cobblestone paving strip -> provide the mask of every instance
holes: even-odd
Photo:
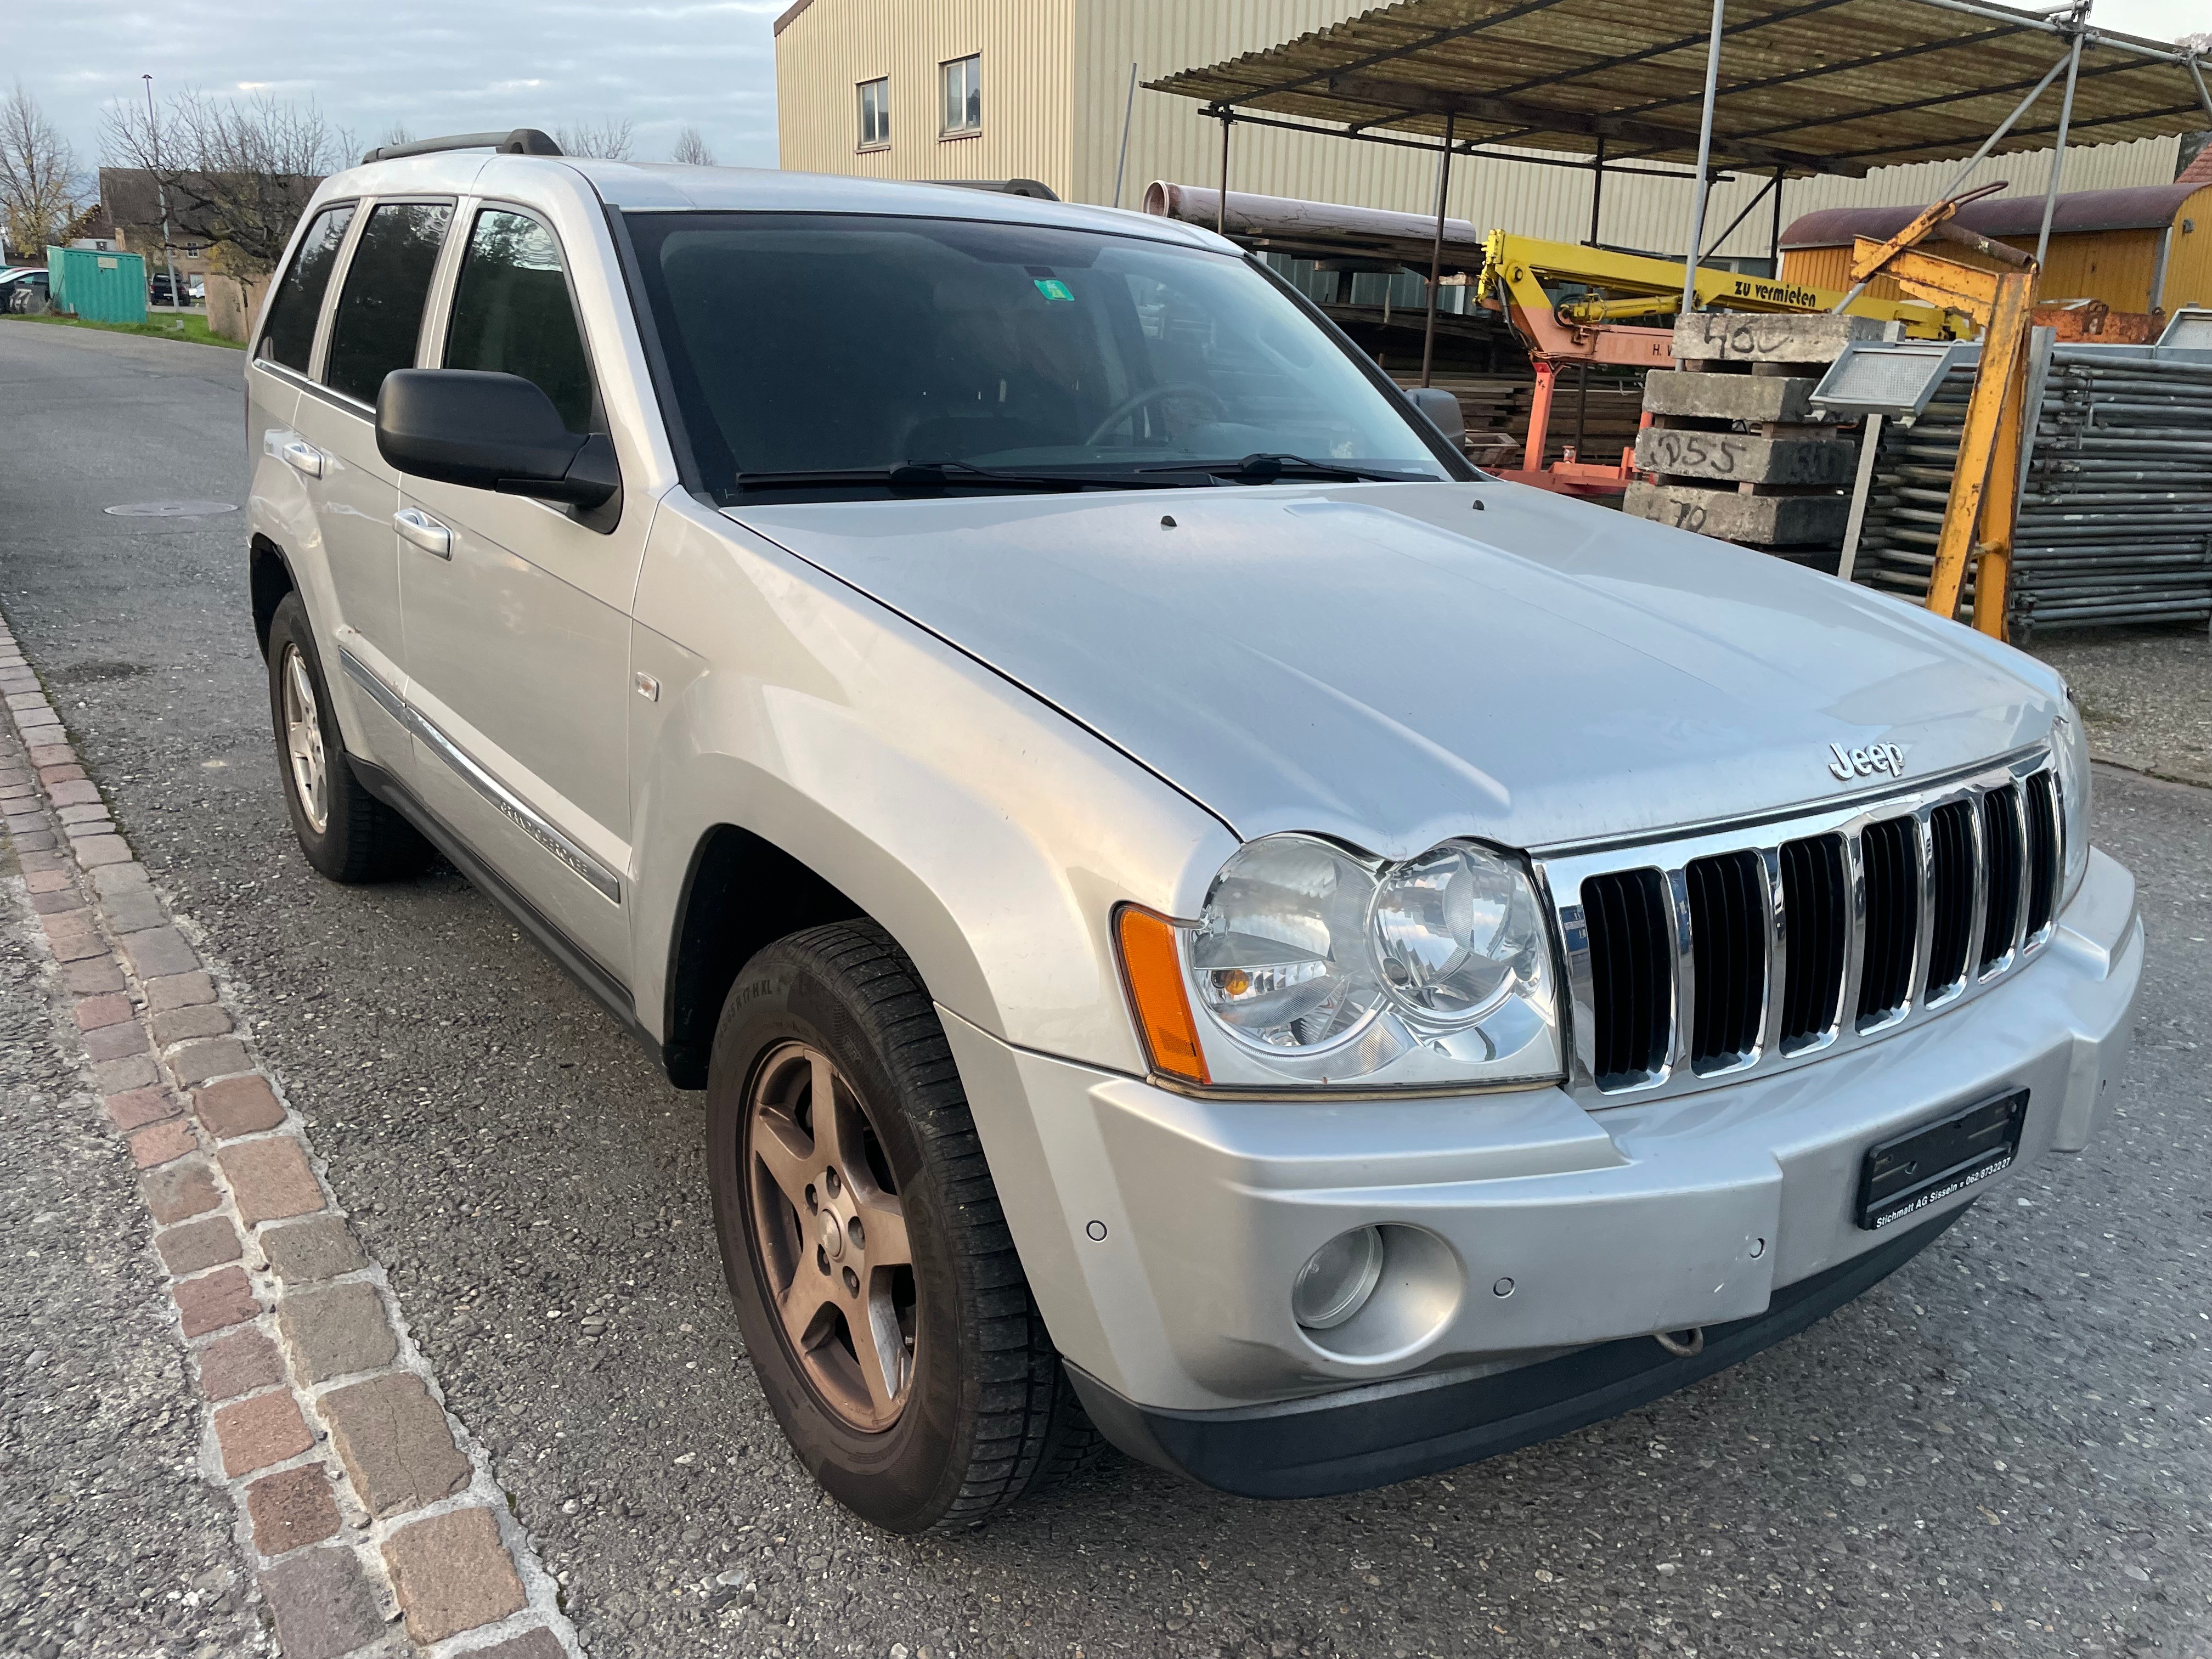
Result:
[[[0,815],[52,956],[75,1001],[73,1023],[111,1125],[131,1151],[207,1414],[200,1460],[208,1479],[229,1491],[282,1652],[294,1659],[421,1653],[431,1659],[556,1659],[581,1653],[552,1581],[520,1526],[480,1445],[450,1413],[379,1265],[364,1255],[326,1186],[304,1127],[226,1008],[221,987],[119,834],[9,629],[0,622],[0,681],[14,733],[0,728]]]

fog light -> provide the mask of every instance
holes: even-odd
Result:
[[[1344,1233],[1325,1244],[1304,1263],[1294,1284],[1291,1296],[1293,1316],[1301,1326],[1312,1330],[1329,1329],[1352,1318],[1369,1299],[1379,1280],[1385,1252],[1380,1229],[1366,1225]]]

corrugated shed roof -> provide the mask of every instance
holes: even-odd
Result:
[[[2177,184],[2199,185],[2212,184],[2212,143],[2207,143],[2177,177]]]
[[[2054,234],[2089,233],[2169,226],[2189,198],[2212,186],[2209,178],[2201,185],[2188,183],[2063,193],[2057,198],[2051,224]],[[1844,246],[1860,235],[1885,239],[1902,229],[1924,210],[1924,205],[1829,209],[1802,216],[1784,230],[1780,245],[1784,249]],[[1958,226],[1992,237],[2034,237],[2040,230],[2045,204],[2041,196],[1985,199],[1964,205],[1954,215]]]
[[[1694,161],[1706,56],[1709,0],[1402,0],[1264,50],[1146,83],[1153,88],[1228,106],[1325,122],[1441,134],[1449,108],[1461,139],[1589,155],[1604,141],[1607,161]],[[1918,0],[1731,0],[1723,33],[1714,154],[1724,162],[1855,175],[1875,167],[1970,155],[2068,48],[2042,16],[1985,3],[1940,6]],[[2069,142],[2101,144],[2203,129],[2208,118],[2187,67],[2167,45],[2095,30],[2084,49]],[[2059,90],[2056,84],[2008,134],[1998,151],[2048,148],[2057,126]]]

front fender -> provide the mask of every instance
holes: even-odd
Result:
[[[633,650],[637,669],[658,682],[658,698],[633,711],[635,996],[640,1018],[665,1037],[668,950],[694,848],[720,824],[732,824],[769,840],[836,886],[897,938],[940,1004],[1009,1043],[1139,1075],[1147,1068],[1122,998],[1109,927],[1114,906],[1127,900],[1164,909],[1203,884],[1236,845],[1226,826],[1091,732],[902,618],[677,493],[663,505],[641,576]]]

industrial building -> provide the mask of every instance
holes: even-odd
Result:
[[[1392,9],[1358,0],[796,0],[775,22],[780,158],[784,168],[897,179],[1035,179],[1067,199],[1136,207],[1153,179],[1214,185],[1221,168],[1221,131],[1191,98],[1152,89],[1146,82],[1260,53],[1296,37]],[[1594,225],[1595,174],[1586,157],[1489,145],[1455,167],[1447,211],[1479,227],[1680,257],[1693,190],[1684,168],[1627,162],[1607,167]],[[1263,195],[1416,212],[1434,211],[1436,166],[1430,150],[1240,124],[1231,136],[1230,188]],[[1778,218],[1769,196],[1710,254],[1770,275],[1777,230],[1817,210],[1917,205],[1942,192],[1949,165],[1926,163],[1785,180]],[[2179,170],[2179,137],[2101,144],[2093,131],[2077,132],[2066,155],[2063,188],[2069,191],[2172,185]],[[1709,223],[1727,226],[1769,182],[1765,173],[1722,168],[1711,197]],[[2005,155],[1989,174],[2008,181],[2008,197],[2041,199],[2050,178],[2051,150]]]

